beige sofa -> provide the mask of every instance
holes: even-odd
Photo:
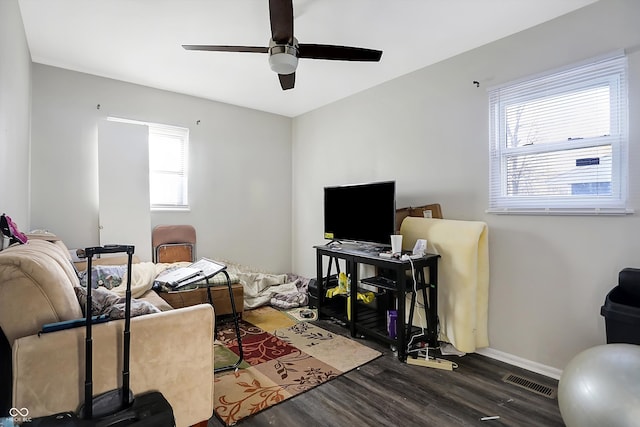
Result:
[[[38,333],[44,324],[84,317],[73,287],[80,284],[66,248],[61,241],[30,240],[27,244],[10,247],[0,252],[0,326],[12,348],[12,406],[18,408],[28,408],[30,418],[65,411],[75,411],[84,399],[85,329],[81,327],[43,334]],[[189,426],[210,418],[213,412],[213,368],[214,315],[212,306],[204,304],[175,310],[166,304],[161,308],[168,311],[135,317],[131,322],[131,341],[130,380],[132,391],[137,394],[152,390],[159,390],[172,405],[177,426]],[[93,326],[93,389],[94,395],[121,386],[123,320],[115,320]],[[164,302],[152,290],[141,298],[161,306]]]

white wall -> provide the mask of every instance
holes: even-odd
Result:
[[[273,272],[289,272],[291,268],[291,119],[279,116],[38,64],[33,65],[32,160],[32,228],[47,228],[62,237],[70,248],[98,244],[97,122],[101,119],[112,116],[186,127],[190,129],[190,213],[153,212],[151,224],[193,224],[197,231],[197,255],[238,262]],[[113,164],[113,173],[117,175],[119,165]]]
[[[485,214],[488,203],[488,87],[623,48],[628,50],[629,60],[630,149],[631,153],[630,176],[631,207],[640,213],[640,123],[640,35],[640,2],[633,0],[602,0],[593,5],[552,21],[410,74],[294,119],[293,130],[293,172],[294,270],[301,274],[315,276],[315,254],[311,246],[322,243],[322,186],[393,178],[397,181],[398,207],[440,202],[445,218],[486,221],[489,227],[491,281],[489,315],[490,348],[552,369],[562,369],[569,360],[583,349],[605,342],[604,320],[600,315],[600,308],[609,289],[616,283],[618,271],[627,266],[640,266],[640,216],[611,217],[501,216]],[[482,85],[478,88],[472,83],[475,79]]]
[[[29,143],[31,76],[31,61],[17,0],[1,0],[0,5],[0,213],[8,213],[22,231],[29,230]]]

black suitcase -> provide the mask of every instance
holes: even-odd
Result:
[[[87,298],[85,311],[86,315],[86,341],[85,401],[77,413],[69,412],[56,414],[31,420],[30,427],[39,426],[89,426],[108,427],[113,426],[166,427],[175,427],[175,420],[171,406],[160,392],[152,391],[133,397],[129,384],[130,339],[131,271],[134,246],[128,245],[106,245],[108,246],[86,248],[85,253],[87,260]],[[92,379],[92,352],[91,279],[92,259],[95,254],[127,253],[128,257],[126,300],[125,307],[124,344],[122,387],[118,389],[109,391],[94,397]]]

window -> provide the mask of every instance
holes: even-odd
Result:
[[[601,213],[617,214],[626,212],[628,151],[627,118],[626,57],[620,53],[548,74],[490,89],[490,204],[488,212],[505,213],[596,214]]]
[[[149,162],[150,184],[150,200],[152,209],[188,209],[187,185],[188,179],[187,169],[188,161],[188,147],[189,129],[183,128],[153,124],[149,124]]]

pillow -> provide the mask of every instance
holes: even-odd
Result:
[[[290,309],[308,305],[308,294],[301,292],[290,292],[288,293],[276,293],[272,294],[270,301],[271,305],[277,308],[286,309]]]
[[[122,284],[126,276],[127,267],[124,265],[92,265],[92,271],[91,280],[92,288],[95,289],[99,287],[103,287],[107,289],[112,289]],[[87,283],[87,273],[86,270],[79,273],[80,283],[82,286],[86,287]]]
[[[95,316],[104,314],[108,315],[110,319],[123,319],[125,316],[125,310],[126,298],[122,297],[107,289],[100,287],[92,290],[92,300],[91,315]],[[141,315],[155,313],[160,313],[159,309],[147,301],[139,300],[132,298],[131,303],[131,317],[135,317]],[[85,311],[87,296],[86,287],[73,287],[83,311],[84,316],[87,316]]]

